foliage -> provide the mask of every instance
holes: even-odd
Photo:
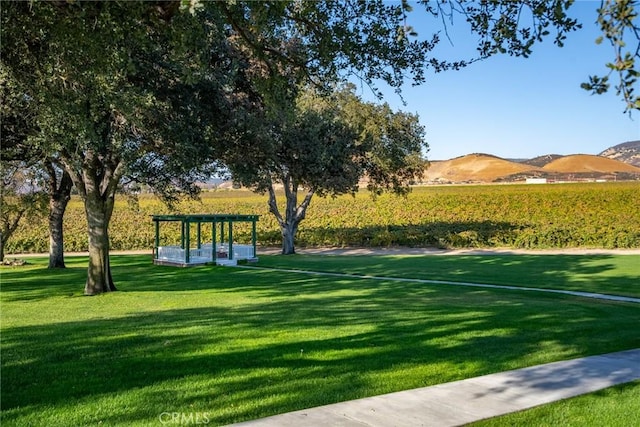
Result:
[[[44,425],[154,425],[162,412],[207,413],[211,425],[223,425],[298,409],[435,384],[544,363],[638,347],[638,305],[592,301],[577,298],[495,290],[482,290],[343,278],[313,277],[289,273],[209,267],[187,269],[153,266],[148,256],[113,256],[113,274],[122,291],[95,298],[83,298],[78,284],[83,282],[85,258],[67,258],[67,270],[47,270],[46,259],[30,259],[31,266],[2,269],[2,369],[1,420],[3,426]],[[573,283],[573,276],[593,273],[590,256],[568,265],[567,283]],[[451,272],[468,269],[471,261],[449,256]],[[376,258],[381,269],[392,268],[396,258]],[[611,268],[601,264],[613,284],[618,278],[614,261]],[[514,276],[527,277],[517,264],[505,267]]]
[[[408,1],[388,2],[381,0],[362,2],[349,0],[332,2],[295,1],[273,2],[215,2],[214,7],[222,9],[225,18],[257,57],[268,64],[270,69],[295,69],[315,84],[327,88],[353,74],[374,89],[381,81],[399,90],[407,80],[419,85],[425,81],[427,70],[439,71],[454,70],[466,66],[476,59],[450,61],[435,57],[430,53],[441,39],[441,28],[438,23],[431,34],[418,34],[407,24],[408,18],[418,15],[417,20],[427,17],[444,18],[453,14],[462,14],[471,25],[472,32],[479,35],[479,57],[484,58],[501,52],[521,57],[530,54],[533,44],[545,37],[554,29],[556,43],[561,44],[566,33],[580,28],[575,20],[567,16],[567,10],[572,2],[561,0],[545,3],[533,0],[520,1],[465,2],[456,0],[440,2],[419,1],[420,7],[414,10]],[[191,0],[190,4],[209,4],[196,0]]]
[[[562,47],[567,33],[581,28],[581,24],[566,14],[574,0],[554,0],[550,2],[539,2],[534,0],[512,1],[468,2],[457,0],[449,0],[432,4],[427,0],[419,1],[430,12],[445,19],[457,14],[462,15],[470,25],[473,33],[479,35],[478,51],[482,59],[499,53],[527,57],[532,53],[532,46],[536,43],[551,35],[551,31],[555,30],[554,43]]]
[[[334,198],[318,199],[306,219],[307,226],[298,233],[298,245],[303,246],[369,246],[512,247],[532,249],[569,247],[596,248],[640,248],[640,208],[637,196],[639,183],[594,183],[589,184],[457,186],[417,187],[405,198],[383,195],[373,200],[367,193]],[[154,231],[149,215],[167,213],[232,213],[261,215],[257,227],[259,245],[278,246],[282,242],[279,227],[263,198],[246,190],[204,192],[200,201],[182,201],[171,211],[158,200],[147,196],[141,196],[138,204],[130,204],[125,200],[118,201],[110,229],[112,247],[117,250],[149,250],[153,247]],[[46,252],[47,229],[45,220],[30,217],[15,233],[7,249],[8,253],[33,252]],[[72,251],[87,251],[86,222],[82,205],[75,199],[70,203],[64,222],[67,250]],[[244,243],[250,241],[250,230],[238,230],[237,238]],[[179,230],[167,229],[166,240],[179,241]]]
[[[601,94],[607,92],[610,88],[609,77],[616,72],[620,81],[615,87],[617,95],[622,97],[626,104],[626,112],[633,109],[640,110],[640,95],[635,93],[635,87],[640,73],[637,68],[636,60],[640,58],[640,27],[635,21],[638,16],[638,0],[602,0],[598,13],[598,21],[603,33],[595,42],[599,44],[606,39],[610,44],[614,53],[614,61],[606,64],[610,71],[607,75],[601,76],[594,75],[590,77],[589,82],[581,84],[583,88],[595,94]]]
[[[33,171],[21,162],[14,162],[2,160],[0,164],[0,262],[4,260],[5,251],[11,238],[24,220],[28,218],[39,218],[46,208],[45,198],[43,192],[39,190],[33,179]]]
[[[410,186],[422,176],[426,162],[423,157],[429,149],[425,138],[425,130],[417,115],[401,111],[393,111],[387,103],[377,104],[362,101],[355,94],[355,85],[348,84],[336,92],[330,101],[339,109],[340,117],[357,133],[356,145],[360,148],[361,156],[359,160],[362,171],[359,178],[366,180],[366,188],[375,195],[380,195],[386,191],[402,195],[408,194]],[[307,104],[316,105],[320,102],[316,99],[311,97],[304,100]]]
[[[419,123],[417,116],[402,112],[394,112],[387,104],[378,105],[361,101],[355,94],[353,85],[348,85],[330,96],[322,96],[310,90],[300,95],[295,106],[289,111],[281,106],[273,107],[281,113],[271,111],[261,129],[270,136],[261,138],[263,145],[258,147],[253,143],[242,148],[234,147],[224,159],[236,181],[262,194],[268,191],[270,212],[276,217],[281,229],[283,240],[283,254],[294,253],[294,240],[300,223],[305,217],[313,195],[334,197],[344,194],[356,194],[360,180],[367,178],[369,190],[378,195],[387,190],[402,194],[407,193],[411,182],[421,176],[424,168],[421,156],[426,144],[423,139],[424,129]],[[276,184],[284,188],[286,207],[283,215],[278,207],[275,189]],[[305,191],[304,200],[298,205],[298,191]],[[281,117],[278,122],[269,117]],[[253,149],[258,153],[247,156]]]
[[[88,295],[115,289],[109,270],[109,249],[108,226],[113,210],[114,196],[124,181],[146,184],[170,201],[178,190],[191,194],[197,189],[193,184],[196,179],[208,176],[213,160],[211,153],[213,139],[222,138],[229,122],[227,112],[242,110],[230,106],[228,100],[245,94],[236,84],[236,64],[225,45],[226,36],[218,20],[202,15],[175,14],[177,9],[169,2],[132,2],[60,2],[8,3],[2,7],[2,72],[21,95],[34,100],[38,131],[27,140],[28,144],[63,166],[85,204],[88,222],[90,259],[86,289]],[[209,66],[215,53],[218,63],[213,67]]]
[[[99,168],[107,178],[116,172],[128,179],[150,184],[158,193],[170,197],[176,186],[188,192],[190,175],[196,166],[193,152],[202,154],[204,149],[203,138],[195,138],[197,125],[197,134],[206,134],[211,123],[210,117],[203,117],[198,98],[214,96],[215,90],[196,84],[200,66],[210,58],[200,58],[202,51],[186,52],[186,45],[198,42],[198,46],[215,45],[215,31],[210,28],[196,30],[199,22],[178,16],[170,27],[163,19],[163,15],[151,3],[131,2],[123,5],[115,2],[96,3],[58,4],[50,2],[6,4],[3,10],[3,67],[11,84],[26,97],[33,100],[38,133],[27,142],[31,146],[37,146],[67,165],[73,175],[79,175],[78,164],[85,164],[85,168]],[[226,70],[215,70],[206,75],[216,87],[227,84],[229,79],[219,80]],[[209,114],[219,114],[224,109],[219,100],[210,99]],[[88,165],[93,158],[102,160],[102,165]]]

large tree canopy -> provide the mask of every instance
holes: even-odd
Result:
[[[252,2],[215,2],[211,4],[197,0],[190,0],[191,4],[209,5],[220,10],[233,29],[256,57],[265,62],[273,73],[292,66],[318,85],[325,85],[355,75],[374,88],[381,81],[397,89],[409,80],[416,84],[424,83],[428,70],[441,71],[463,67],[475,60],[502,53],[518,56],[529,56],[535,42],[552,35],[560,46],[568,33],[581,27],[579,23],[566,14],[573,0],[556,0],[544,3],[537,0],[468,2],[458,0],[438,1],[420,0],[415,10],[407,0],[392,2],[377,0],[364,2],[349,0],[319,2],[311,1]],[[463,15],[478,38],[478,57],[451,61],[434,57],[430,53],[440,40],[446,25],[435,28],[432,34],[416,34],[407,23],[410,16],[428,16],[444,20],[451,14]]]
[[[213,141],[223,137],[230,122],[229,111],[240,111],[240,105],[232,106],[231,100],[245,93],[237,85],[239,65],[226,45],[226,35],[219,21],[201,12],[197,18],[188,14],[176,14],[168,21],[174,11],[171,4],[138,2],[27,2],[2,4],[2,76],[25,97],[31,98],[36,105],[37,134],[28,136],[28,144],[51,156],[68,173],[84,202],[88,225],[90,260],[85,293],[94,294],[116,289],[110,275],[108,229],[116,192],[124,179],[146,183],[164,197],[171,198],[177,189],[187,192],[194,192],[194,180],[208,175],[211,165]]]
[[[49,151],[31,143],[31,139],[35,137],[40,131],[37,123],[39,104],[19,84],[15,79],[11,79],[6,68],[2,67],[0,71],[0,96],[1,102],[0,115],[2,142],[0,149],[0,167],[4,168],[19,165],[23,174],[31,174],[38,183],[29,190],[44,194],[49,197],[49,231],[50,239],[49,268],[64,268],[63,216],[70,197],[73,184],[70,175],[56,161]],[[8,222],[8,218],[2,217],[1,220]],[[5,233],[4,237],[9,238],[9,234]]]
[[[406,0],[391,3],[380,0],[361,2],[347,0],[332,2],[248,2],[219,3],[225,16],[239,35],[263,60],[297,66],[305,73],[307,78],[320,84],[350,75],[358,76],[375,90],[378,82],[382,81],[398,90],[408,79],[416,85],[425,81],[427,70],[440,71],[462,68],[475,61],[499,54],[528,57],[536,43],[550,36],[558,46],[563,46],[567,33],[581,28],[582,24],[570,15],[574,0],[467,1],[457,0],[436,1],[418,0],[415,8]],[[605,76],[592,75],[582,87],[597,94],[610,90],[612,74],[617,76],[616,92],[623,99],[627,110],[640,109],[640,97],[635,90],[639,73],[636,60],[640,59],[640,28],[637,23],[638,0],[601,0],[597,20],[603,35],[593,42],[611,44],[612,60],[605,65],[609,70]],[[428,54],[447,32],[447,23],[454,15],[463,16],[478,39],[477,57],[446,60]],[[417,34],[406,23],[413,18],[419,19],[431,17],[443,23],[430,34]]]

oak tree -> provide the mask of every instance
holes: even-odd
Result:
[[[49,235],[49,268],[65,268],[63,223],[64,213],[70,198],[73,183],[69,174],[51,156],[36,145],[30,144],[29,140],[39,132],[36,119],[38,106],[32,96],[12,78],[11,71],[3,67],[0,73],[0,97],[1,101],[0,115],[2,142],[0,149],[0,157],[3,163],[21,164],[24,171],[29,171],[35,182],[34,187],[28,190],[38,192],[48,197],[49,211],[48,215]]]
[[[211,51],[222,57],[225,37],[216,20],[177,13],[173,3],[117,2],[35,2],[2,4],[2,65],[38,105],[36,118],[38,133],[29,137],[29,144],[48,154],[67,172],[84,203],[88,227],[89,264],[85,292],[90,295],[115,290],[110,268],[108,228],[117,191],[124,179],[147,183],[167,199],[178,191],[195,192],[194,181],[209,174],[211,146],[207,140],[221,134],[219,124],[226,126],[226,96],[235,92],[232,58],[212,58]],[[217,67],[207,67],[216,60]]]
[[[386,190],[405,195],[410,183],[422,175],[424,168],[422,157],[427,148],[422,127],[417,116],[402,112],[395,112],[386,104],[381,105],[363,102],[356,96],[352,85],[348,85],[329,98],[310,91],[300,95],[292,111],[269,116],[268,125],[264,126],[260,145],[251,144],[243,149],[230,151],[225,158],[235,180],[261,193],[268,193],[268,209],[277,219],[282,236],[282,254],[295,254],[295,237],[300,223],[304,218],[314,195],[321,197],[357,193],[361,180],[366,179],[368,189],[377,195]],[[284,211],[279,206],[276,193],[279,188],[283,188],[285,199]],[[299,191],[303,194],[299,203]]]

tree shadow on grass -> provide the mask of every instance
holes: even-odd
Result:
[[[464,255],[442,256],[425,255],[393,256],[295,255],[291,256],[261,256],[258,266],[360,275],[477,283],[590,292],[635,297],[640,297],[640,256],[582,255]],[[113,278],[119,290],[125,292],[165,292],[209,290],[228,291],[258,290],[260,285],[251,278],[261,274],[270,276],[265,292],[277,289],[270,285],[292,280],[288,273],[264,272],[249,272],[228,267],[204,266],[185,268],[152,265],[149,255],[119,255],[111,257]],[[71,267],[61,270],[47,270],[45,260],[26,268],[3,270],[1,301],[38,300],[56,297],[82,297],[86,275],[86,257],[70,258],[67,263]],[[296,277],[296,287],[290,288],[293,296],[305,291],[305,285],[312,282],[309,275]],[[329,290],[334,290],[340,278],[333,278]],[[425,285],[439,288],[446,285]]]
[[[179,284],[166,268],[135,266],[142,272],[158,272],[157,282],[144,284],[158,293],[137,293],[134,281],[120,280],[124,292],[111,302],[105,298],[86,298],[86,311],[96,310],[129,301],[131,309],[127,316],[105,314],[106,318],[4,328],[2,335],[3,423],[19,425],[23,416],[35,417],[36,422],[46,423],[52,408],[72,408],[68,416],[89,417],[92,423],[118,424],[156,421],[161,411],[206,412],[213,424],[224,424],[371,395],[434,384],[549,361],[640,346],[635,328],[639,309],[631,304],[593,303],[552,295],[533,297],[511,292],[435,288],[397,282],[339,279],[211,267],[185,270],[188,280]],[[184,287],[199,297],[188,308],[162,309],[158,305],[172,302]],[[90,413],[96,407],[110,408],[99,415]],[[153,304],[138,307],[153,294]]]
[[[601,255],[466,255],[436,256],[432,255],[388,256],[301,255],[291,256],[262,256],[258,265],[273,268],[285,268],[362,275],[476,283],[589,292],[636,297],[640,297],[640,256],[630,255],[621,256]]]

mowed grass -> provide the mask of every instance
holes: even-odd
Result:
[[[260,265],[265,267],[286,268],[327,272],[338,272],[347,274],[477,283],[589,292],[636,297],[640,297],[640,255],[468,255],[446,256],[375,256],[361,255],[353,256],[331,255],[295,255],[287,257],[261,257]]]
[[[370,280],[313,276],[269,270],[250,270],[208,266],[188,269],[153,266],[149,256],[114,256],[112,272],[120,291],[95,297],[82,297],[87,259],[67,258],[68,270],[47,271],[45,258],[31,259],[32,266],[0,269],[2,276],[2,373],[2,426],[160,425],[161,414],[169,412],[205,417],[211,425],[221,425],[325,404],[450,381],[537,364],[640,347],[638,304],[599,301],[557,295]],[[393,276],[404,257],[370,257],[381,275]],[[628,273],[611,256],[606,271],[607,282],[626,282]],[[259,264],[274,265],[285,259],[289,267],[305,262],[306,256],[264,257]],[[469,259],[450,257],[450,271],[469,269]],[[512,275],[523,266],[514,262]],[[406,257],[415,265],[416,257]]]
[[[619,385],[581,396],[498,417],[480,421],[468,425],[475,427],[511,427],[515,426],[542,427],[556,426],[573,427],[595,426],[618,427],[640,426],[640,381],[633,382]]]

